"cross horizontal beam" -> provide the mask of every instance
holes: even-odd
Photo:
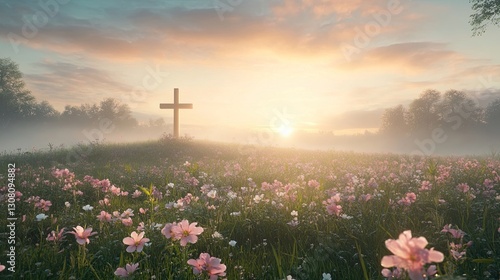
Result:
[[[184,103],[174,104],[165,103],[161,103],[160,105],[160,109],[177,109],[175,108],[182,109],[193,109],[193,104]]]
[[[160,109],[173,109],[174,111],[174,137],[177,138],[179,137],[179,109],[191,109],[193,108],[193,104],[189,103],[179,103],[179,92],[178,88],[174,88],[174,103],[160,103]]]

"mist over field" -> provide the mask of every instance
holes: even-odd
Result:
[[[314,150],[335,151],[349,151],[365,153],[389,153],[435,155],[493,155],[500,152],[500,134],[496,131],[477,133],[455,131],[451,129],[411,137],[407,136],[385,135],[378,133],[366,132],[353,135],[336,135],[331,132],[308,132],[294,131],[292,135],[284,136],[269,129],[250,131],[234,128],[227,130],[205,127],[187,125],[182,128],[183,136],[197,140],[206,140],[218,142],[239,144],[243,146],[282,147]],[[147,141],[156,141],[167,135],[172,133],[172,126],[152,127],[141,127],[114,129],[101,129],[97,126],[90,126],[60,125],[55,127],[51,124],[23,124],[6,130],[0,136],[0,153],[7,154],[41,151],[48,151],[52,149],[70,148],[76,145],[81,145],[140,142]]]

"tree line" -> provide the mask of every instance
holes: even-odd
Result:
[[[100,121],[105,119],[112,122],[118,128],[128,128],[140,126],[138,122],[132,115],[132,112],[127,104],[123,104],[113,98],[107,98],[98,103],[92,104],[83,104],[78,106],[66,105],[63,112],[59,112],[47,101],[38,102],[31,92],[27,89],[21,72],[18,65],[9,58],[0,58],[0,127],[6,127],[23,123],[48,123],[52,122],[60,124],[83,125],[98,125]],[[155,120],[150,120],[148,126],[164,126],[165,124],[163,117]]]
[[[386,109],[382,117],[382,122],[379,133],[392,136],[414,136],[429,135],[434,129],[439,128],[452,132],[469,133],[492,132],[496,133],[500,132],[500,98],[493,100],[485,107],[481,107],[476,100],[462,91],[454,90],[449,90],[443,93],[432,89],[425,91],[416,99],[411,102],[407,107],[400,105]]]

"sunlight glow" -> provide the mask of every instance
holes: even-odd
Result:
[[[284,137],[286,137],[290,136],[293,131],[293,129],[290,125],[282,124],[278,129],[279,134]]]

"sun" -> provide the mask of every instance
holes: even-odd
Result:
[[[278,129],[278,133],[283,137],[287,137],[291,135],[293,131],[293,129],[290,125],[286,124],[282,124]]]

